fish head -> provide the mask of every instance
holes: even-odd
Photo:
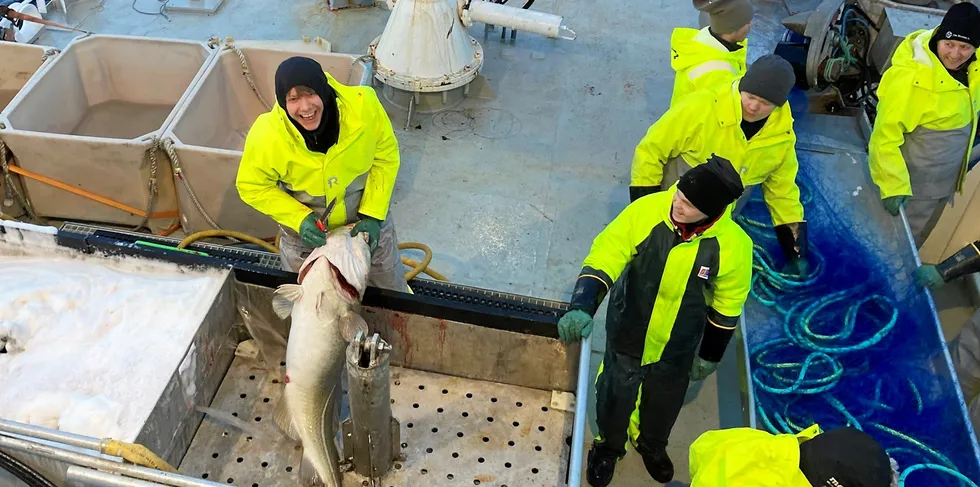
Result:
[[[366,289],[371,263],[371,254],[366,235],[362,233],[355,236],[350,235],[352,224],[335,229],[327,234],[325,244],[313,250],[301,266],[299,272],[299,284],[303,285],[303,281],[314,268],[325,264],[329,269],[328,281],[335,287],[341,297],[351,303],[360,302]]]

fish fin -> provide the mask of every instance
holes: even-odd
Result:
[[[285,394],[283,394],[274,412],[274,422],[283,434],[288,438],[295,441],[299,441],[299,435],[292,420],[288,407]]]
[[[305,481],[303,485],[307,485],[317,487],[323,487],[324,483],[317,472],[312,462],[304,452],[301,462],[298,474],[301,481]]]
[[[352,312],[347,315],[342,328],[342,337],[348,342],[352,341],[356,336],[359,331],[364,332],[365,336],[366,336],[369,330],[367,323],[361,315],[355,312]]]
[[[303,290],[302,286],[293,284],[285,284],[280,286],[275,290],[272,305],[274,312],[283,320],[291,314],[294,303],[300,300],[303,295]]]

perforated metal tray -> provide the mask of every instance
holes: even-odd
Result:
[[[550,409],[551,392],[392,367],[392,414],[400,421],[403,459],[376,485],[384,487],[415,486],[556,486],[565,485],[573,413]],[[211,406],[244,421],[245,430],[206,416],[179,470],[186,475],[244,487],[272,487],[301,485],[299,471],[302,455],[301,447],[281,434],[274,424],[273,414],[282,392],[281,371],[269,373],[252,361],[238,357],[232,365]],[[368,480],[349,471],[344,478],[344,487],[375,485]]]

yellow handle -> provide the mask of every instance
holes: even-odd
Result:
[[[134,464],[170,473],[177,473],[177,470],[164,460],[143,445],[127,443],[111,439],[104,439],[100,444],[100,453],[123,458],[125,460]]]

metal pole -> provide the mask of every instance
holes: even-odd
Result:
[[[224,487],[222,484],[192,478],[177,474],[169,473],[114,461],[107,460],[30,441],[14,438],[0,434],[0,448],[9,451],[16,451],[34,455],[53,460],[100,470],[176,487]]]
[[[162,484],[135,479],[119,475],[105,473],[83,467],[75,466],[71,466],[67,469],[66,482],[70,485],[93,487],[160,487]]]
[[[85,449],[100,451],[100,439],[59,431],[37,426],[25,424],[7,420],[0,419],[0,432],[45,440]]]
[[[948,347],[941,346],[943,356],[949,371],[954,373],[951,379],[952,385],[958,400],[961,414],[965,424],[974,456],[980,458],[980,445],[970,419],[970,414],[967,409],[963,393],[959,383],[955,376],[955,368]],[[915,239],[910,227],[904,207],[900,207],[899,218],[912,250],[913,262],[916,268],[922,265]],[[931,293],[927,289],[923,291],[932,315],[933,321],[937,325],[935,329],[940,343],[945,344],[945,337],[941,327],[937,309]]]
[[[570,453],[571,459],[569,467],[568,487],[577,487],[581,486],[581,475],[583,459],[583,453],[589,393],[591,349],[591,336],[582,340],[581,344],[576,393],[576,403],[573,430],[572,445]]]

